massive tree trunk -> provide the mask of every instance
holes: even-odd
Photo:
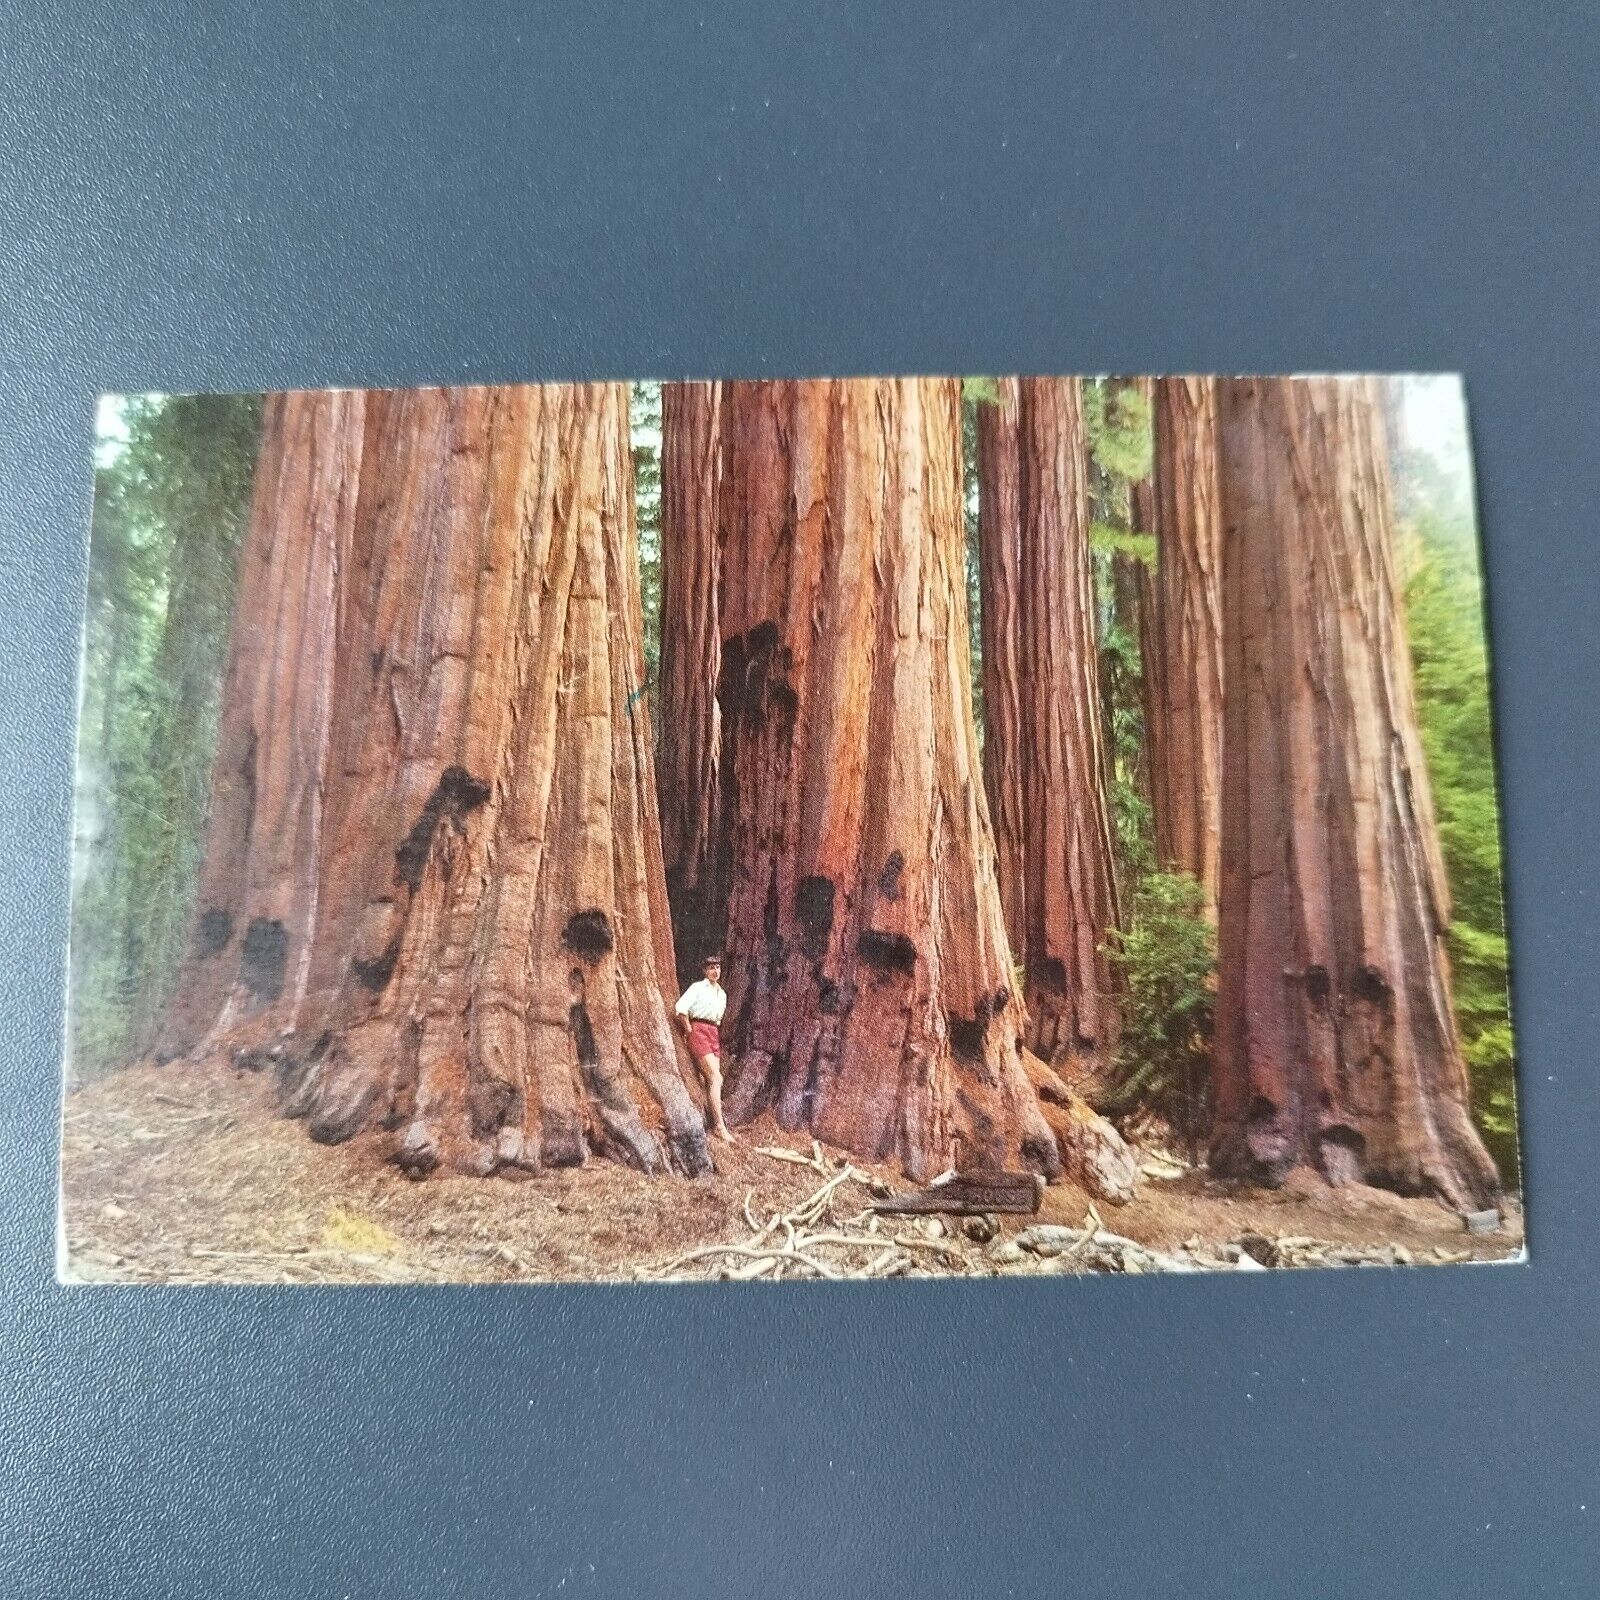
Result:
[[[293,1026],[305,992],[318,905],[318,870],[325,805],[324,766],[330,730],[330,703],[362,453],[365,398],[360,392],[296,392],[271,396],[265,406],[249,528],[243,545],[212,775],[210,810],[190,941],[153,1048],[158,1059],[271,1037]]]
[[[1156,380],[1154,400],[1154,469],[1150,527],[1157,537],[1157,565],[1141,569],[1141,620],[1146,742],[1157,861],[1163,868],[1183,870],[1200,881],[1207,916],[1215,922],[1219,874],[1222,712],[1221,547],[1222,519],[1218,463],[1216,380],[1206,377],[1173,377]]]
[[[661,986],[673,967],[650,757],[624,386],[614,385],[403,391],[312,398],[342,408],[298,439],[268,439],[284,483],[298,482],[322,458],[340,459],[360,491],[334,537],[292,497],[259,499],[247,563],[260,547],[310,547],[304,566],[333,574],[337,667],[303,626],[280,629],[298,653],[259,675],[268,699],[249,769],[255,789],[285,787],[275,752],[292,749],[321,800],[291,835],[258,808],[219,808],[209,842],[202,916],[239,917],[212,857],[274,841],[310,891],[279,939],[285,1003],[273,1041],[246,1039],[245,1058],[278,1060],[286,1112],[307,1117],[313,1137],[336,1142],[374,1124],[400,1131],[396,1157],[408,1172],[522,1170],[577,1163],[593,1148],[653,1171],[669,1158],[689,1172],[707,1166],[703,1120],[684,1086]],[[289,691],[303,679],[317,687],[316,710]],[[284,586],[269,573],[259,593],[278,605]],[[649,1091],[643,1117],[629,1089],[634,1077]],[[250,629],[249,591],[239,598],[241,626]],[[223,724],[236,716],[231,680]],[[238,968],[249,984],[248,938]]]
[[[1019,1057],[1019,1014],[972,724],[961,493],[959,386],[952,380],[732,383],[723,392],[722,795],[732,871],[728,918],[730,1114],[743,1121],[771,1103],[780,1122],[872,1158],[894,1158],[921,1180],[958,1161],[964,1167],[1025,1163],[1053,1175],[1061,1159]]]
[[[980,547],[985,675],[985,778],[996,829],[1002,885],[1014,946],[1023,964],[1029,1048],[1056,1065],[1070,1058],[1100,1062],[1115,1041],[1116,1010],[1104,943],[1117,915],[1097,648],[1081,391],[1077,379],[1029,379],[1002,388],[1002,404],[985,406],[980,421]]]
[[[1360,1178],[1411,1192],[1434,1192],[1463,1210],[1487,1205],[1499,1188],[1495,1169],[1472,1123],[1444,947],[1448,901],[1413,701],[1410,663],[1393,566],[1389,475],[1378,399],[1367,379],[1225,380],[1220,390],[1226,668],[1220,945],[1212,1165],[1221,1172],[1276,1184],[1298,1164],[1315,1165],[1334,1182]]]
[[[680,982],[695,976],[705,955],[719,949],[724,935],[723,898],[718,890],[720,723],[717,690],[720,661],[719,604],[720,384],[699,382],[662,384],[661,639],[656,769],[664,860]]]

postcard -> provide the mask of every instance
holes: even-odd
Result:
[[[63,1121],[60,1273],[67,1282],[755,1282],[1215,1271],[1524,1260],[1499,820],[1470,440],[1462,386],[1452,376],[1099,376],[652,382],[104,397],[98,410],[83,657]]]

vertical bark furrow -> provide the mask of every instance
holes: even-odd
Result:
[[[998,378],[999,400],[979,405],[977,415],[980,490],[979,505],[979,575],[983,631],[982,678],[985,733],[983,756],[985,788],[995,836],[998,878],[1007,930],[1014,949],[1021,952],[1026,942],[1026,875],[1023,849],[1027,831],[1021,758],[1026,742],[1022,697],[1026,680],[1021,657],[1023,650],[1020,467],[1018,436],[1018,380]]]
[[[721,385],[697,382],[662,384],[662,437],[660,717],[655,763],[664,861],[680,981],[692,979],[706,955],[720,948],[724,930],[718,884],[720,727],[717,687],[720,668],[719,583],[720,426]]]

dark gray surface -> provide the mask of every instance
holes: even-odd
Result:
[[[529,7],[92,4],[0,18],[0,605],[8,643],[0,676],[0,1058],[3,1064],[0,1592],[35,1596],[752,1595],[1509,1596],[1593,1593],[1599,1548],[1595,1022],[1597,559],[1596,32],[1584,6],[1304,8],[1187,5],[802,7]],[[1464,369],[1481,465],[1508,824],[1534,1256],[1532,1267],[1258,1278],[731,1290],[62,1290],[52,1283],[55,1141],[74,697],[95,391],[638,375],[1330,368]]]

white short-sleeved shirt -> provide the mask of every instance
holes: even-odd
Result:
[[[686,1016],[692,1021],[704,1021],[720,1027],[728,1003],[726,992],[721,986],[707,979],[701,979],[691,984],[680,997],[675,1008],[677,1014]]]

